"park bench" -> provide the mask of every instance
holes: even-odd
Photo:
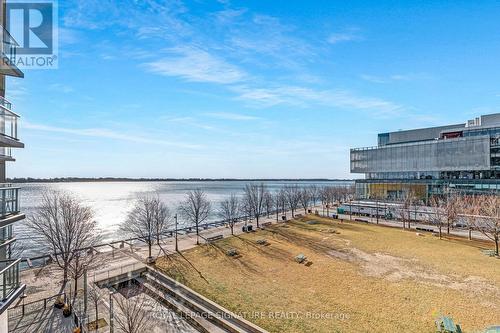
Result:
[[[265,222],[260,224],[262,228],[263,226],[264,228],[272,225],[272,222]]]
[[[249,232],[253,231],[253,226],[251,225],[246,225],[248,226],[243,226],[242,229],[243,232]]]
[[[212,237],[207,237],[206,240],[207,243],[211,243],[215,241],[223,239],[223,235],[219,234],[221,235],[210,236]]]
[[[419,231],[434,232],[434,229],[430,228],[417,227],[416,230]]]
[[[368,223],[369,221],[364,219],[356,218],[355,217],[355,221],[360,222]]]

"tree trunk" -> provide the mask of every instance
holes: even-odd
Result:
[[[197,245],[201,244],[199,242],[199,223],[196,223],[196,231],[197,239],[196,243]]]
[[[258,229],[259,227],[259,214],[256,214],[256,223]]]
[[[497,237],[495,237],[495,241],[496,255],[499,256],[499,238]]]
[[[447,224],[447,234],[450,234],[450,221],[448,221]]]
[[[468,239],[471,240],[472,240],[471,230],[472,232],[471,228],[469,228],[468,233]]]
[[[75,276],[74,283],[75,281],[74,286],[74,298],[76,299],[78,291],[78,277]]]
[[[95,302],[95,312],[96,316],[95,323],[95,331],[97,332],[99,328],[99,324],[98,311],[98,302]]]
[[[234,235],[234,222],[230,224],[231,231],[231,235]]]
[[[442,228],[440,224],[439,226],[439,239],[443,238],[442,237]]]

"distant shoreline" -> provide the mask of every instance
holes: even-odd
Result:
[[[188,182],[197,182],[201,181],[208,182],[225,181],[230,182],[232,181],[237,182],[245,181],[252,182],[256,182],[260,181],[265,182],[273,181],[302,182],[330,182],[334,181],[353,182],[355,179],[327,179],[323,178],[293,179],[251,179],[221,178],[117,178],[111,177],[89,178],[67,177],[62,178],[17,178],[7,179],[7,182],[12,183],[60,183],[83,182],[177,182],[181,181]]]

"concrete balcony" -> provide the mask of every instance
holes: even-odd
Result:
[[[12,156],[12,151],[10,147],[0,147],[0,161],[15,161],[15,160]]]

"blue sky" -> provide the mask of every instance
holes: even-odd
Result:
[[[500,110],[500,33],[500,5],[492,1],[418,1],[230,1],[66,0],[59,3],[59,70],[27,70],[25,79],[9,79],[7,96],[22,116],[20,134],[27,147],[14,153],[18,161],[7,168],[9,177],[115,176],[126,177],[343,178],[354,176],[349,174],[349,147],[376,145],[377,132],[461,122],[478,115]]]

